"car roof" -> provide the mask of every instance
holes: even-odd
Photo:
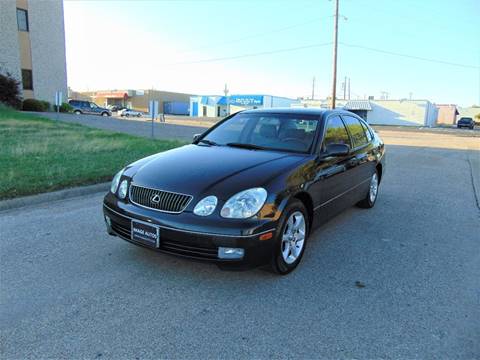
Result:
[[[251,114],[257,113],[262,114],[284,114],[307,115],[312,115],[321,117],[325,117],[333,113],[340,114],[354,114],[342,109],[332,109],[310,108],[267,108],[265,109],[259,109],[245,110],[240,113]]]

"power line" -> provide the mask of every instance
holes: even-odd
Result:
[[[325,43],[319,43],[296,47],[279,49],[275,50],[260,52],[239,55],[233,56],[214,58],[190,61],[167,64],[165,65],[183,65],[204,63],[231,60],[243,58],[251,57],[281,53],[295,51],[312,48],[322,47],[327,46],[332,44],[332,42]]]
[[[480,67],[478,66],[463,64],[450,62],[442,60],[422,57],[394,52],[375,48],[358,45],[344,43],[340,42],[341,45],[354,48],[359,48],[365,50],[372,51],[385,54],[407,58],[436,63],[447,65],[462,67],[466,68],[479,69]]]
[[[236,43],[247,40],[264,36],[296,28],[303,26],[323,20],[331,18],[333,16],[325,16],[323,17],[319,17],[303,22],[284,27],[273,29],[269,31],[266,31],[255,33],[231,40],[210,45],[202,46],[191,49],[189,49],[178,52],[180,54],[193,52],[199,50],[209,49],[225,45]]]

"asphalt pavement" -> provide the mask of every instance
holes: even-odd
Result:
[[[91,127],[107,130],[126,133],[137,136],[148,137],[152,137],[152,122],[145,117],[139,118],[133,118],[129,119],[117,117],[106,117],[94,115],[80,115],[65,113],[32,113],[32,115],[46,116],[54,120],[58,119],[60,121],[79,124]],[[192,141],[194,135],[205,132],[207,127],[172,124],[155,121],[153,125],[153,137],[157,139],[175,139],[187,141]]]
[[[193,262],[143,249],[106,234],[101,211],[102,193],[0,213],[0,354],[3,359],[48,358],[193,358],[358,358],[430,358],[467,359],[480,358],[480,215],[472,185],[472,170],[467,159],[473,153],[466,150],[389,144],[387,158],[388,163],[375,208],[368,210],[353,207],[326,224],[311,236],[301,265],[288,276],[280,277],[265,271],[223,272],[213,265]]]

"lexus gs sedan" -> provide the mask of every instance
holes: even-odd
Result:
[[[316,227],[344,209],[355,204],[364,208],[372,208],[375,204],[385,168],[385,152],[384,143],[370,126],[353,113],[341,110],[299,109],[263,109],[243,111],[229,116],[202,134],[195,136],[192,144],[150,156],[130,164],[114,176],[109,193],[104,198],[103,210],[108,233],[138,245],[157,251],[215,263],[222,269],[243,269],[267,265],[278,274],[287,274],[297,267],[305,251],[309,235]]]

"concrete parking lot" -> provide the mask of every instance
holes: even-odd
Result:
[[[311,235],[302,263],[295,272],[285,277],[279,277],[262,270],[243,272],[222,272],[213,265],[192,262],[146,250],[106,235],[101,211],[102,193],[0,213],[0,325],[2,358],[293,358],[445,358],[471,359],[480,357],[480,214],[474,183],[478,185],[480,153],[479,138],[442,134],[389,130],[381,132],[388,145],[388,166],[375,208],[370,210],[350,208]]]

